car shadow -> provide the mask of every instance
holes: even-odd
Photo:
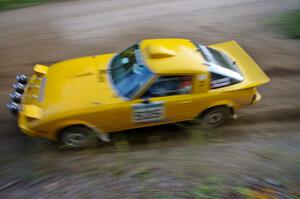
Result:
[[[235,138],[242,139],[248,136],[246,131],[237,128],[244,125],[253,125],[261,123],[290,121],[295,122],[299,121],[300,116],[300,112],[299,108],[281,108],[275,109],[271,110],[250,112],[243,114],[236,120],[229,121],[221,127],[214,129],[203,129],[197,121],[186,122],[184,123],[168,124],[129,130],[112,133],[110,135],[111,142],[101,142],[100,140],[93,145],[85,148],[83,150],[95,149],[105,153],[135,150],[154,149],[152,148],[163,147],[178,146],[186,144],[203,144],[211,142],[224,142],[228,139],[234,140]],[[18,148],[22,148],[22,151],[26,153],[33,153],[50,150],[58,150],[59,152],[66,151],[82,151],[83,148],[78,149],[74,149],[63,146],[56,142],[55,142],[40,138],[30,138],[24,135],[20,135],[22,138],[22,145]]]

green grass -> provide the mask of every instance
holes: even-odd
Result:
[[[219,199],[223,198],[222,195],[221,190],[220,192],[222,182],[221,178],[217,177],[208,177],[203,184],[201,184],[193,189],[191,193],[192,197],[198,199]]]
[[[46,2],[50,0],[0,0],[0,11],[3,10],[7,10],[19,8],[29,6],[40,4]]]
[[[145,170],[141,170],[136,173],[136,176],[141,180],[145,180],[150,177],[151,173],[151,171],[146,169]]]
[[[272,24],[278,27],[285,33],[289,36],[293,38],[300,39],[300,8],[282,14],[275,18]]]
[[[203,185],[196,188],[192,191],[192,196],[193,194],[194,198],[205,199],[221,199],[222,197],[222,195],[219,190],[217,186],[211,185]]]

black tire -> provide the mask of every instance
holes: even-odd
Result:
[[[221,107],[217,107],[211,108],[205,111],[201,114],[201,125],[206,128],[215,128],[221,125],[227,121],[230,117],[231,116],[231,112],[230,108],[223,106],[219,106]]]
[[[94,138],[93,137],[94,133],[93,130],[85,126],[70,126],[72,127],[68,127],[62,130],[59,136],[61,142],[65,145],[72,148],[80,148],[88,146],[96,139]]]

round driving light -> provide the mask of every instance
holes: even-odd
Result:
[[[15,92],[13,93],[12,93],[9,95],[12,100],[13,101],[17,103],[20,103],[22,98],[22,94],[18,93],[19,92]]]
[[[16,102],[11,102],[6,105],[9,110],[14,114],[17,114],[19,110],[19,104],[15,103]]]
[[[17,75],[16,78],[19,83],[26,84],[28,79],[26,75],[20,74],[22,75]]]
[[[20,83],[16,83],[14,84],[13,85],[14,88],[17,92],[22,93],[23,93],[25,88],[25,85]]]

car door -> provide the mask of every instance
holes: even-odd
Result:
[[[195,115],[193,109],[195,95],[194,97],[192,85],[193,81],[193,76],[160,76],[149,88],[142,96],[138,99],[133,100],[128,103],[124,111],[125,115],[124,118],[128,118],[126,122],[127,123],[126,128],[137,128],[139,127],[156,125],[166,123],[172,123],[192,119]]]

